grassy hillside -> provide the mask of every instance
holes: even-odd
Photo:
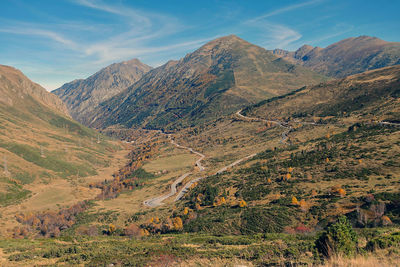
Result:
[[[376,70],[321,84],[300,89],[290,94],[263,101],[243,111],[246,113],[264,117],[286,119],[295,118],[309,120],[313,117],[327,117],[331,116],[343,118],[352,116],[358,117],[362,120],[370,119],[375,120],[396,120],[400,117],[398,101],[400,94],[400,66],[394,66]]]
[[[217,266],[236,265],[259,266],[312,265],[359,262],[368,261],[377,265],[395,265],[400,257],[399,225],[400,129],[397,124],[381,124],[382,120],[392,120],[398,109],[397,92],[398,68],[393,67],[301,89],[287,95],[271,99],[250,107],[243,113],[238,112],[168,134],[149,130],[109,129],[110,134],[123,136],[130,144],[132,149],[127,163],[106,182],[99,176],[86,178],[79,190],[91,195],[89,202],[74,202],[59,209],[46,205],[51,210],[9,210],[7,218],[19,221],[9,234],[17,240],[3,239],[0,244],[3,261],[6,265],[63,264],[99,265],[176,266]],[[157,206],[145,205],[146,201],[168,194],[175,182],[179,193],[189,181],[203,177],[190,186],[182,199],[175,201],[176,193]],[[202,169],[196,164],[202,154],[206,157],[201,161]],[[57,181],[69,180],[68,176]],[[350,103],[347,99],[359,99]],[[178,183],[183,174],[188,174]],[[33,199],[37,206],[40,201]],[[22,206],[30,207],[28,202]]]
[[[92,115],[90,125],[101,128],[113,125],[122,125],[128,127],[144,127],[150,129],[160,129],[173,130],[205,123],[232,113],[238,109],[266,98],[283,94],[305,85],[318,83],[326,78],[303,67],[294,65],[273,55],[268,51],[245,41],[236,36],[226,36],[210,42],[178,61],[171,61],[147,73],[137,82],[125,91],[109,100],[102,103]]]
[[[25,210],[32,211],[50,208],[57,209],[61,205],[70,204],[80,200],[89,198],[95,191],[87,190],[83,185],[87,183],[86,178],[98,176],[114,162],[113,154],[122,148],[119,144],[72,120],[65,112],[65,107],[59,99],[38,85],[31,82],[20,72],[10,67],[1,66],[0,71],[1,78],[0,89],[2,93],[0,109],[0,196],[2,235],[6,232],[8,228],[16,224],[14,217],[16,210]]]

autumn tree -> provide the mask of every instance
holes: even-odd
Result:
[[[303,199],[301,199],[299,203],[300,209],[303,211],[307,211],[308,206],[305,200]]]
[[[299,203],[296,197],[294,196],[293,196],[291,201],[292,205],[299,205]]]
[[[181,231],[183,228],[183,222],[181,218],[180,217],[176,217],[174,218],[173,219],[173,226],[174,230]]]
[[[247,204],[245,200],[240,200],[239,205],[239,207],[243,208],[248,206],[247,205]]]

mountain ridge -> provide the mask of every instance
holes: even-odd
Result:
[[[13,106],[24,107],[21,104],[23,97],[30,96],[34,98],[39,102],[44,105],[56,111],[64,114],[69,116],[66,105],[56,96],[48,92],[43,87],[38,84],[33,82],[27,77],[19,70],[11,66],[0,65],[0,102],[1,102],[9,106]]]
[[[361,36],[344,39],[330,45],[325,48],[315,47],[308,45],[304,45],[295,51],[288,51],[280,49],[276,49],[272,51],[275,55],[289,60],[290,61],[309,68],[317,72],[331,77],[342,78],[346,76],[378,68],[400,64],[400,43],[396,42],[387,42],[376,37],[366,36]]]
[[[130,60],[112,64],[98,71],[94,74],[85,79],[78,79],[65,84],[52,92],[60,97],[66,104],[73,118],[85,124],[85,119],[86,115],[93,107],[119,93],[142,77],[143,74],[149,71],[151,67],[141,62],[137,59],[132,59]]]
[[[115,124],[122,124],[128,127],[142,124],[147,127],[154,128],[164,127],[176,123],[179,127],[197,122],[213,119],[233,111],[237,108],[248,103],[255,103],[262,99],[282,94],[310,83],[322,81],[324,77],[316,74],[303,67],[294,65],[275,56],[267,50],[252,44],[234,35],[229,35],[211,41],[177,61],[171,61],[147,73],[137,82],[131,86],[125,91],[102,103],[92,116],[89,125],[96,127],[105,127]],[[179,122],[180,118],[185,118]]]

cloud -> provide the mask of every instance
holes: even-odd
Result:
[[[291,5],[281,8],[275,10],[249,20],[249,22],[255,22],[261,20],[277,15],[291,11],[301,8],[311,5],[317,4],[323,1],[324,0],[310,0],[312,1],[308,1],[296,4]]]
[[[41,36],[49,39],[71,48],[78,48],[77,44],[73,41],[65,37],[58,33],[48,30],[32,28],[29,28],[29,26],[24,26],[22,25],[18,27],[10,27],[0,28],[0,32],[22,35]]]
[[[256,34],[260,40],[261,38],[260,44],[266,48],[271,49],[279,48],[288,49],[292,43],[302,38],[302,34],[296,30],[288,26],[283,24],[270,21],[271,17],[273,17],[281,14],[299,9],[308,6],[317,4],[322,2],[326,0],[311,0],[287,6],[277,9],[256,17],[249,19],[243,22],[242,25],[251,29],[256,30],[255,36]]]
[[[152,21],[146,16],[143,15],[139,12],[131,8],[129,8],[125,6],[112,6],[105,4],[102,2],[91,0],[75,0],[74,2],[79,5],[99,10],[117,15],[123,16],[140,23],[145,25],[149,27],[152,25]]]

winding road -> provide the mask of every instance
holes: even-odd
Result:
[[[164,204],[163,201],[177,193],[177,186],[187,177],[193,173],[189,172],[182,175],[175,180],[171,186],[171,191],[167,194],[163,195],[146,200],[142,203],[145,205],[153,208]],[[246,120],[254,121],[258,121],[275,124],[285,129],[285,130],[281,135],[280,143],[285,144],[289,144],[287,141],[288,135],[292,130],[291,126],[284,122],[269,120],[253,117],[248,117],[241,114],[242,109],[236,112],[236,114],[239,118]],[[200,162],[207,156],[190,148],[179,144],[175,142],[170,134],[168,134],[171,144],[172,144],[179,148],[188,150],[192,153],[196,154],[201,157],[195,162],[200,171],[204,171],[205,167]],[[184,185],[175,198],[174,201],[180,200],[190,188],[193,184],[207,177],[206,176],[193,179]],[[256,153],[252,154],[237,160],[234,162],[218,170],[215,174],[220,174],[224,172],[243,161],[254,157]],[[315,124],[314,122],[309,124]]]
[[[236,112],[236,115],[240,118],[245,120],[256,121],[260,121],[262,122],[275,124],[283,128],[285,128],[285,130],[281,135],[280,143],[285,144],[290,144],[287,142],[288,136],[288,135],[293,129],[292,127],[285,122],[281,122],[277,121],[263,119],[255,117],[249,117],[241,114],[241,111],[243,110],[240,110]]]
[[[143,204],[145,205],[153,208],[162,205],[164,200],[176,194],[177,192],[177,186],[188,176],[192,174],[192,172],[189,172],[184,174],[179,177],[172,183],[170,191],[168,194],[163,195],[153,198],[144,201]],[[173,137],[169,134],[168,133],[168,137],[171,143],[172,144],[179,148],[188,150],[192,153],[199,155],[200,157],[195,163],[197,167],[198,167],[200,171],[204,171],[205,167],[201,164],[201,162],[205,157],[205,155],[199,152],[193,150],[192,148],[186,147],[176,143],[172,138]]]
[[[143,204],[153,208],[164,204],[163,201],[177,193],[177,186],[187,177],[193,173],[189,172],[182,175],[175,180],[171,186],[170,192],[167,194],[152,198],[144,201]],[[200,171],[204,171],[205,167],[200,162],[205,158],[205,155],[199,152],[195,151],[191,148],[183,146],[177,143],[172,139],[171,135],[167,135],[171,143],[172,144],[179,148],[188,150],[192,153],[196,154],[201,157],[196,161],[196,165]],[[179,192],[174,200],[177,201],[181,199],[193,184],[207,177],[205,176],[203,177],[199,177],[192,180],[185,184]],[[245,160],[249,159],[255,156],[257,154],[255,153],[248,156],[242,158],[218,170],[215,174],[219,174],[240,163]]]

